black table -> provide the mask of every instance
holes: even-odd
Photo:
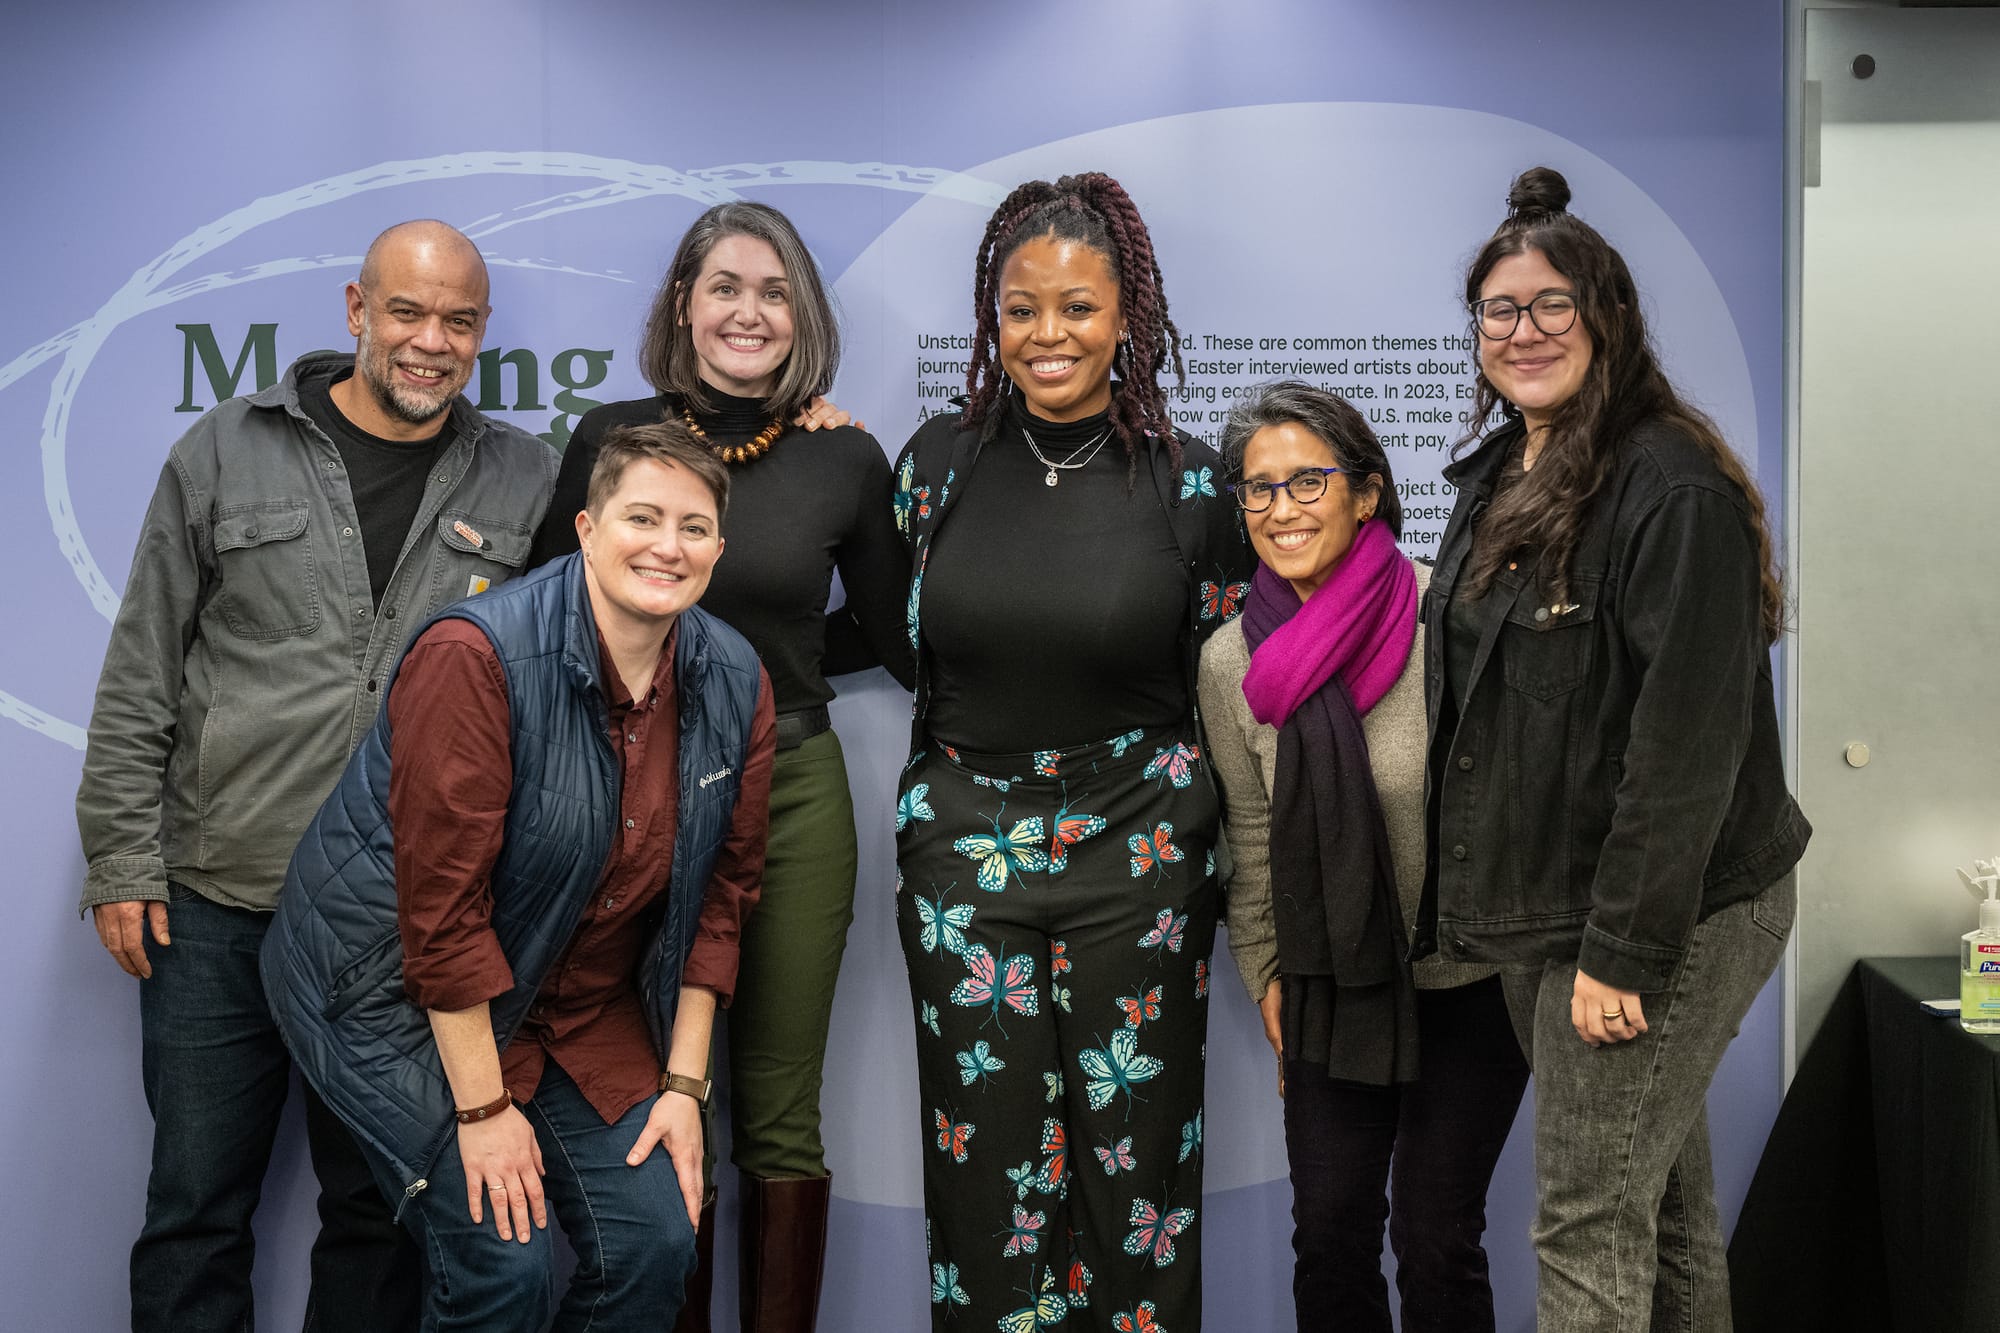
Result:
[[[1729,1251],[1735,1316],[1740,1333],[1799,1330],[1895,1330],[1899,1333],[2000,1333],[2000,1038],[1967,1034],[1955,1019],[1927,1015],[1917,1002],[1958,995],[1958,969],[1954,958],[1877,958],[1858,962],[1796,1072],[1750,1187]]]

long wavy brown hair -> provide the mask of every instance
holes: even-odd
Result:
[[[1762,627],[1773,644],[1785,629],[1784,590],[1761,491],[1711,420],[1681,398],[1660,367],[1627,263],[1601,234],[1566,210],[1572,194],[1565,179],[1553,169],[1538,166],[1518,176],[1508,194],[1509,214],[1478,253],[1465,275],[1467,309],[1477,302],[1494,265],[1511,256],[1537,250],[1572,285],[1594,352],[1576,395],[1555,408],[1534,465],[1487,508],[1467,568],[1468,587],[1482,593],[1511,555],[1538,551],[1552,584],[1563,592],[1590,504],[1607,482],[1619,451],[1642,421],[1660,421],[1694,439],[1746,500],[1756,540],[1760,570]],[[1518,421],[1518,409],[1502,397],[1482,371],[1478,372],[1470,429],[1455,445],[1455,456],[1471,450],[1495,412]]]

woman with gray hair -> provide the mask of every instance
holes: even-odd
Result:
[[[1495,1321],[1482,1238],[1486,1189],[1528,1077],[1493,967],[1427,961],[1412,968],[1405,959],[1423,877],[1426,720],[1417,609],[1429,572],[1402,554],[1400,504],[1387,456],[1361,414],[1339,397],[1294,380],[1264,386],[1231,411],[1222,450],[1259,564],[1241,618],[1219,630],[1202,651],[1199,688],[1235,866],[1226,917],[1232,953],[1277,1056],[1294,1201],[1294,1292],[1300,1327],[1319,1327],[1337,1309],[1346,1328],[1392,1328],[1380,1257],[1386,1216],[1406,1330],[1491,1331]]]

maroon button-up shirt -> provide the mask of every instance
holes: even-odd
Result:
[[[496,999],[515,983],[491,926],[490,874],[501,846],[511,789],[511,727],[504,673],[491,642],[470,621],[440,621],[413,644],[388,702],[392,728],[390,793],[406,994],[422,1008],[455,1011]],[[608,1124],[656,1090],[665,1052],[655,1051],[640,1002],[636,968],[663,918],[678,814],[678,717],[671,634],[646,697],[636,700],[626,691],[600,639],[601,676],[609,703],[608,734],[622,779],[619,822],[603,877],[564,953],[546,976],[524,1022],[502,1054],[502,1080],[520,1102],[531,1098],[549,1058],[561,1065]],[[682,983],[713,988],[724,1005],[733,991],[741,930],[760,893],[776,732],[772,689],[767,675],[762,681],[732,827],[715,863]]]

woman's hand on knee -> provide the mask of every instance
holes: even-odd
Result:
[[[628,1166],[639,1166],[657,1146],[667,1151],[674,1167],[691,1223],[698,1229],[703,1193],[701,1106],[691,1096],[668,1090],[658,1097],[637,1140],[626,1158]]]
[[[1578,968],[1572,998],[1572,1024],[1581,1039],[1593,1048],[1631,1040],[1648,1030],[1638,992],[1619,989],[1593,979]]]
[[[475,1225],[482,1223],[484,1205],[490,1197],[499,1238],[527,1243],[531,1236],[530,1226],[545,1230],[548,1221],[542,1181],[543,1160],[533,1127],[518,1108],[510,1107],[489,1119],[458,1126],[457,1137],[467,1185],[469,1216]]]
[[[1278,1065],[1278,1089],[1281,1100],[1285,1093],[1284,1072],[1284,1061],[1280,1017],[1282,1006],[1282,978],[1273,978],[1259,1002],[1259,1007],[1264,1033],[1276,1056]]]

